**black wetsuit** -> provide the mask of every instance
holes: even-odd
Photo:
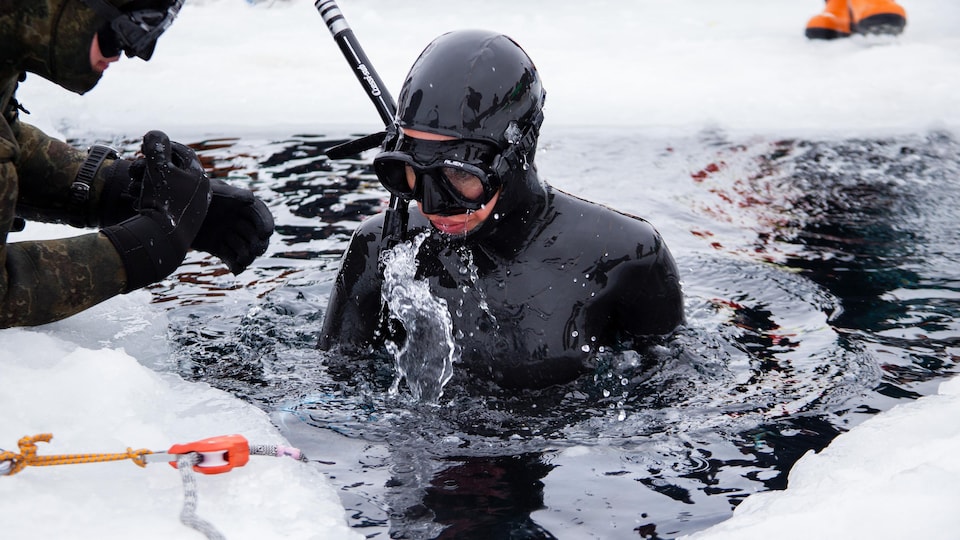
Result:
[[[432,294],[445,299],[453,321],[455,340],[461,351],[456,369],[466,369],[471,375],[488,378],[506,387],[540,387],[568,381],[590,369],[590,359],[601,348],[622,349],[651,336],[668,334],[684,321],[682,295],[676,264],[660,236],[648,222],[572,196],[540,183],[532,167],[519,182],[508,182],[491,216],[475,231],[460,239],[433,231],[419,249],[417,278],[428,280]],[[364,220],[352,239],[330,296],[319,347],[351,355],[382,346],[386,337],[382,323],[381,276],[378,259],[383,214]],[[408,239],[431,227],[427,219],[412,206]],[[477,274],[463,270],[471,258]]]

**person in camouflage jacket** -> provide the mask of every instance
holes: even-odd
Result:
[[[146,134],[137,160],[120,160],[110,149],[96,145],[86,153],[48,135],[19,119],[24,109],[16,99],[17,85],[31,72],[80,95],[94,88],[108,65],[124,54],[150,60],[157,39],[178,13],[183,0],[0,0],[0,239],[0,328],[43,324],[68,317],[120,293],[126,293],[166,278],[181,264],[189,248],[205,251],[219,257],[234,274],[242,271],[265,251],[275,223],[266,205],[249,191],[207,178],[194,151],[156,130]],[[26,220],[61,223],[101,230],[65,239],[7,243],[8,233],[22,229]]]

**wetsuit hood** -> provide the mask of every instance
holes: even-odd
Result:
[[[415,62],[405,80],[399,96],[396,123],[399,128],[410,129],[492,144],[502,152],[491,166],[498,173],[502,188],[492,214],[478,229],[463,237],[464,242],[480,242],[504,255],[517,249],[545,207],[546,189],[537,176],[533,161],[543,115],[542,110],[546,96],[536,66],[523,49],[512,39],[502,34],[481,30],[461,30],[442,35],[428,45]]]
[[[0,16],[0,66],[5,76],[9,73],[29,72],[36,74],[73,92],[82,94],[95,87],[102,74],[94,71],[90,64],[90,49],[93,38],[101,28],[109,22],[99,16],[81,0],[8,0]],[[110,5],[120,8],[133,4],[150,3],[160,5],[170,3],[163,0],[148,2],[144,0],[109,0]]]
[[[447,33],[432,41],[419,56],[406,77],[398,101],[397,120],[400,127],[456,137],[490,142],[502,149],[515,142],[517,127],[521,130],[535,124],[538,130],[545,95],[536,66],[517,43],[505,35],[481,30],[464,30]]]

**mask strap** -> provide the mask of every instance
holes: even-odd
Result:
[[[535,146],[544,117],[542,109],[535,114],[527,128],[516,140],[510,140],[509,131],[517,131],[516,123],[512,122],[505,133],[510,145],[493,160],[492,168],[501,179],[513,169],[524,168],[528,165],[527,157]]]

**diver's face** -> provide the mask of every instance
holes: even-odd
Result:
[[[476,229],[491,215],[500,195],[498,190],[489,201],[477,210],[455,215],[449,215],[429,214],[423,211],[423,204],[418,200],[418,207],[436,229],[448,235],[464,235]],[[462,171],[451,171],[445,176],[450,180],[450,185],[468,199],[478,199],[483,193],[483,186],[480,178]],[[456,140],[454,137],[409,129],[403,129],[403,136],[427,140],[443,141]],[[412,192],[416,183],[416,175],[411,165],[406,165],[406,178]]]
[[[89,56],[91,68],[98,73],[103,73],[108,68],[110,63],[116,62],[120,59],[120,55],[109,57],[105,57],[100,47],[98,36],[95,34],[92,40],[90,48]]]

